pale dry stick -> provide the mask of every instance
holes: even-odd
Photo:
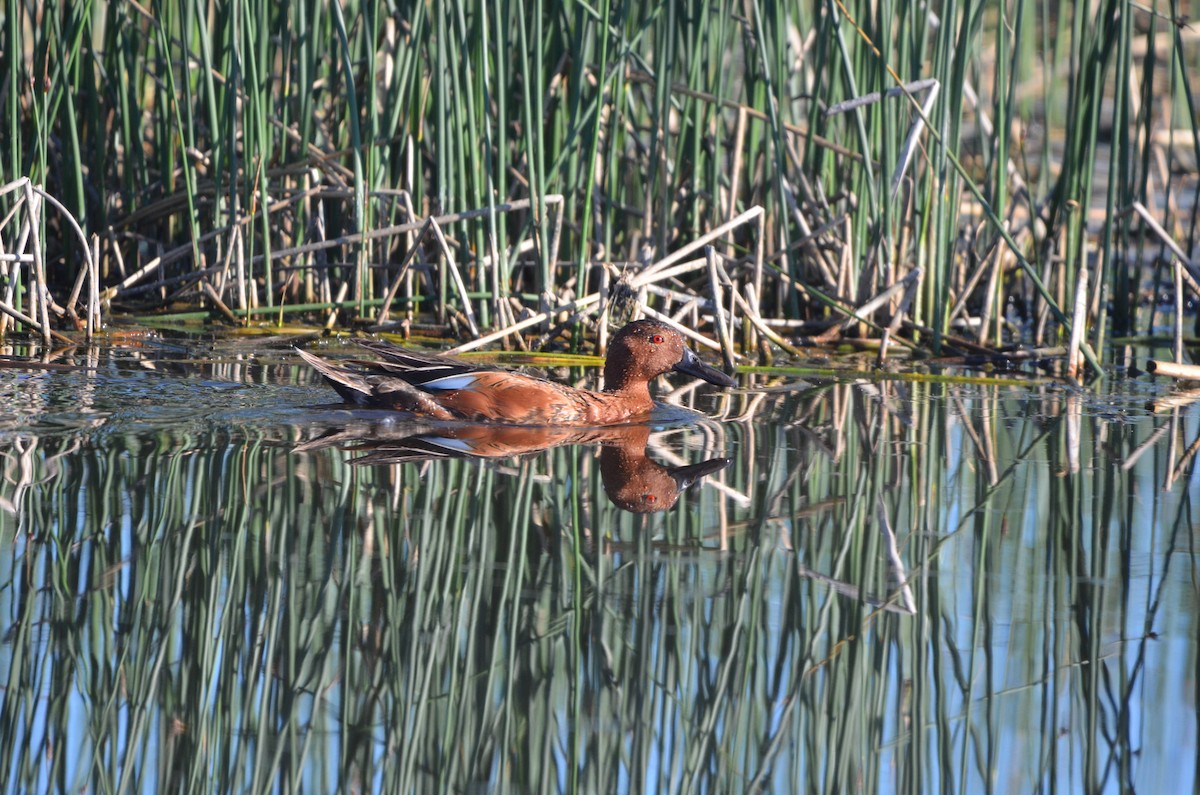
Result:
[[[1172,473],[1171,479],[1172,483],[1187,474],[1186,469],[1188,464],[1200,449],[1200,436],[1198,436],[1188,447],[1180,458]]]
[[[74,326],[78,329],[79,323],[79,318],[75,308],[86,277],[90,276],[90,270],[86,265],[86,257],[85,259],[85,265],[79,269],[70,294],[65,305],[66,313]]]
[[[854,109],[879,102],[883,99],[901,96],[910,96],[915,93],[938,86],[938,81],[932,77],[904,85],[892,87],[883,92],[874,92],[842,101],[827,108],[823,113],[827,118]]]
[[[918,267],[913,269],[899,284],[907,284],[907,288],[893,314],[892,320],[883,331],[877,361],[877,365],[881,367],[886,360],[890,337],[897,332],[908,309],[917,294],[922,273],[922,269]]]
[[[747,295],[745,299],[734,291],[733,295],[752,325],[767,339],[791,355],[798,358],[804,355],[802,351],[788,342],[767,326],[757,309],[757,295],[752,284],[748,284],[745,288]]]
[[[679,323],[683,322],[685,316],[690,313],[693,317],[692,322],[693,327],[698,327],[700,322],[696,314],[700,307],[702,299],[694,295],[691,299],[681,304],[680,308],[671,316],[672,320]]]
[[[563,194],[550,194],[543,197],[543,202],[546,207],[556,206],[555,218],[548,255],[550,267],[553,269],[557,264],[557,260],[564,220],[565,205]]]
[[[599,315],[597,337],[597,353],[601,356],[606,356],[608,339],[608,308],[610,285],[612,274],[609,263],[601,267],[599,289],[600,302],[598,307]]]
[[[599,304],[594,304],[573,312],[544,334],[537,338],[529,348],[533,350],[541,350],[552,339],[558,336],[565,329],[578,323],[588,316],[599,310]]]
[[[405,306],[405,317],[411,323],[414,316],[415,297],[414,286],[414,270],[410,268],[404,280],[406,301]],[[405,210],[407,218],[412,219],[417,217],[414,209],[409,191],[405,190],[400,195],[400,201]],[[404,244],[407,250],[411,250],[415,244],[415,239],[412,232],[405,232],[404,237]],[[407,167],[411,174],[411,135],[406,144]],[[390,302],[384,306],[390,306]]]
[[[680,333],[705,347],[722,353],[722,346],[718,343],[685,326],[674,322],[670,317],[655,310],[639,300],[637,304],[639,309],[647,316],[673,328]],[[743,357],[733,351],[733,353],[735,360]]]
[[[891,190],[891,200],[895,199],[907,171],[910,165],[917,147],[917,141],[924,129],[927,118],[931,117],[933,113],[933,106],[937,99],[940,91],[940,82],[932,80],[932,85],[921,108],[921,112],[914,121],[901,149],[900,157],[893,175]]]
[[[89,256],[84,257],[84,266],[80,268],[66,304],[66,311],[77,330],[79,326],[79,318],[75,308],[78,302],[85,280],[89,278],[94,279],[95,275],[91,263],[98,254],[98,250],[94,252],[89,244]],[[92,335],[91,330],[92,326],[90,319],[86,324],[87,330],[87,338],[90,342]],[[90,289],[89,291],[89,311],[90,309]],[[93,245],[96,241],[93,234]]]
[[[802,328],[809,325],[811,321],[800,319],[794,319],[768,317],[761,318],[764,325],[773,328],[782,328],[789,329]]]
[[[424,238],[429,229],[432,222],[427,220],[409,247],[396,276],[392,281],[384,295],[383,300],[376,322],[380,324],[386,323],[390,314],[391,303],[400,286],[402,280],[408,275],[411,262],[417,251],[420,243]]]
[[[744,105],[738,108],[733,147],[734,158],[730,175],[730,186],[728,202],[726,209],[726,217],[733,217],[739,194],[739,183],[742,164],[744,143],[747,125],[747,115]],[[730,236],[728,243],[732,243],[732,237]]]
[[[29,229],[28,223],[21,226],[16,243],[16,252],[13,256],[21,257],[23,261],[32,262],[32,256],[23,253],[27,244]],[[5,296],[3,302],[10,307],[14,304],[16,287],[18,282],[14,265],[14,272],[8,280]],[[0,317],[0,337],[6,333],[11,319],[9,315],[5,314]],[[26,202],[23,194],[15,202],[16,206],[5,221],[5,226],[10,218],[15,214],[17,208]],[[28,256],[28,260],[23,259]]]
[[[636,275],[627,282],[630,289],[639,290],[647,285],[665,280],[682,274],[700,270],[706,267],[707,263],[705,258],[701,257],[697,259],[686,261],[675,266],[652,273],[644,272]]]
[[[420,229],[426,219],[393,225],[370,231],[350,234],[293,247],[274,250],[269,255],[271,260],[297,256],[315,251],[392,236]],[[431,218],[440,226],[481,217],[494,210],[504,212],[528,209],[531,203],[528,198],[489,207],[438,216]],[[556,200],[561,200],[561,196],[555,194],[544,197],[545,203],[549,204]],[[268,255],[255,255],[252,264],[260,264]]]
[[[989,267],[985,268],[989,273],[988,282],[984,292],[984,298],[980,318],[977,340],[981,345],[986,344],[989,334],[988,327],[992,318],[993,304],[998,301],[997,288],[1000,272],[1000,256],[1001,248],[997,245],[993,248],[993,253]],[[1008,225],[1008,219],[1003,219],[1003,226],[1007,231]],[[998,318],[1003,314],[997,311]]]
[[[509,249],[510,254],[502,255],[497,251],[486,255],[480,260],[479,267],[484,272],[490,272],[492,276],[493,310],[496,316],[495,325],[504,325],[513,322],[513,317],[503,296],[501,275],[504,263],[520,255],[527,254],[536,248],[536,241],[531,238],[526,238],[515,247]]]
[[[994,135],[994,126],[990,117],[981,105],[970,81],[966,79],[963,83],[964,97],[977,115],[985,140],[992,140]],[[1027,187],[1021,172],[1010,155],[1005,166],[1006,176],[1013,184],[1013,193],[1028,192]],[[1130,118],[1137,118],[1136,112]],[[1142,151],[1140,147],[1134,151]]]
[[[71,339],[52,329],[49,329],[5,302],[0,301],[0,313],[10,317],[20,323],[27,326],[36,332],[41,333],[44,339],[48,336],[68,345],[75,344]]]
[[[915,103],[914,93],[929,91],[906,138],[891,182],[891,197],[894,199],[904,175],[913,156],[917,139],[925,126],[925,119],[929,118],[940,91],[940,83],[936,79],[928,78],[892,88],[882,93],[875,92],[838,103],[828,108],[824,114],[826,118],[854,109],[879,102],[886,97],[906,96]]]
[[[715,251],[711,245],[705,246],[704,251],[708,267],[710,289],[715,313],[714,324],[717,329],[722,353],[727,369],[731,370],[737,367],[733,358],[733,347],[726,321],[725,310],[722,301],[722,288],[718,273]]]
[[[884,538],[887,557],[892,576],[899,585],[899,594],[902,610],[912,615],[917,615],[917,608],[915,600],[909,581],[908,573],[899,550],[896,534],[888,518],[888,514],[881,495],[876,501],[877,523]]]
[[[1175,461],[1178,448],[1180,435],[1180,407],[1176,406],[1171,409],[1171,414],[1170,423],[1171,431],[1168,438],[1168,448],[1166,458],[1167,461]],[[1174,470],[1165,474],[1165,482],[1162,489],[1164,492],[1170,490],[1173,485],[1175,479]]]
[[[1141,202],[1135,201],[1130,206],[1123,214],[1133,211],[1139,215],[1156,235],[1176,256],[1187,268],[1193,277],[1200,279],[1200,268],[1193,264],[1185,252],[1149,212]]]
[[[105,300],[110,300],[123,290],[131,286],[144,277],[152,273],[164,264],[180,259],[186,255],[190,255],[191,244],[187,244],[165,254],[151,259],[144,266],[128,276],[120,284],[107,288],[104,292]],[[175,252],[179,252],[177,256],[171,257]]]
[[[665,299],[668,305],[664,307],[664,311],[670,311],[670,304],[688,305],[689,310],[697,301],[701,301],[705,310],[711,310],[711,298],[699,296],[693,292],[687,291],[652,283],[644,287],[647,293],[655,295]],[[673,310],[672,315],[676,320],[680,320],[685,310],[681,306]]]
[[[334,296],[331,277],[331,269],[318,266],[316,253],[310,253],[298,258],[318,274],[318,289],[321,302],[332,302]],[[318,199],[316,203],[316,211],[314,215],[314,224],[317,235],[323,241],[326,237],[325,204],[324,200]]]
[[[581,309],[600,300],[600,293],[592,293],[562,306],[534,314],[505,328],[458,345],[445,352],[449,354],[456,354],[476,349],[532,326],[543,322],[550,317],[558,313]]]
[[[34,254],[28,254],[29,259],[27,284],[25,292],[25,301],[29,316],[34,321],[37,331],[41,332],[41,323],[40,312],[42,307],[39,298],[40,294],[36,270],[36,258]],[[26,201],[26,214],[19,237],[20,252],[24,254],[27,248],[32,248],[30,241],[30,230],[35,227],[30,222],[30,210]]]
[[[852,226],[849,216],[844,221],[843,239],[844,243],[841,250],[841,255],[839,259],[838,286],[837,293],[852,304],[858,301],[858,280],[853,278],[854,269],[853,264],[854,260]]]
[[[234,256],[239,247],[240,233],[241,225],[234,225],[229,231],[229,238],[226,242],[224,251],[219,268],[215,275],[212,286],[219,296],[223,294],[229,285],[229,273],[234,260]]]
[[[441,248],[453,281],[462,301],[463,309],[472,336],[479,338],[479,331],[467,289],[458,268],[451,250],[443,234],[440,226],[435,219],[429,219],[434,234]]]
[[[1137,461],[1149,450],[1153,448],[1158,442],[1167,432],[1167,425],[1162,425],[1155,430],[1144,442],[1136,447],[1126,459],[1122,462],[1120,467],[1122,471],[1129,471],[1135,466]]]
[[[738,291],[738,286],[730,278],[722,263],[718,260],[719,275],[729,289],[729,300],[726,309],[728,316],[728,333],[732,348],[735,343],[735,330],[738,326],[737,311],[737,303],[734,297]],[[743,320],[742,325],[751,329],[751,324]],[[743,354],[750,349],[742,347]],[[745,334],[742,339],[745,340]]]
[[[13,199],[12,206],[8,213],[0,222],[0,229],[4,228],[11,222],[25,202],[24,192]],[[6,189],[0,189],[0,196],[4,195],[12,190],[14,185],[18,184],[19,180],[15,183],[11,183]]]
[[[146,276],[161,267],[191,256],[193,247],[189,242],[156,257],[136,272],[128,276],[119,284],[105,289],[102,297],[106,300],[110,300]],[[241,228],[252,222],[254,217],[248,215],[229,224],[201,235],[196,244],[202,245],[227,233],[234,227]],[[274,203],[267,210],[268,214],[272,214],[302,200],[312,194],[321,193],[318,187]],[[239,246],[234,249],[243,257],[237,262],[240,268],[239,285],[244,291],[245,285],[244,264],[244,247]],[[211,267],[193,271],[187,277],[198,278],[219,271],[223,266],[217,265]],[[119,264],[120,272],[125,273],[125,267],[119,246],[113,245],[112,251]],[[323,229],[322,203],[318,202],[317,224]],[[240,308],[244,310],[251,301],[240,294]],[[279,252],[274,251],[271,258],[278,258]],[[244,232],[239,232],[239,236],[244,236]]]
[[[1,301],[11,304],[13,300],[17,281],[17,273],[21,262],[31,261],[31,257],[26,259],[27,255],[5,253],[2,236],[0,236],[0,275],[7,283],[7,294]],[[0,222],[0,230],[7,226],[14,217],[24,202],[24,195],[22,194],[15,198],[13,205],[9,212]],[[0,314],[0,338],[6,334],[11,318],[5,314]],[[10,269],[9,262],[14,263]]]
[[[1087,306],[1088,272],[1087,267],[1079,267],[1076,287],[1074,311],[1072,319],[1070,340],[1068,345],[1067,378],[1074,380],[1078,380],[1081,362],[1081,346],[1083,337]]]
[[[32,183],[26,178],[25,185],[28,224],[32,231],[30,237],[33,259],[30,271],[34,276],[33,283],[34,292],[33,303],[40,313],[43,343],[48,349],[51,344],[51,337],[49,333],[51,322],[48,300],[49,289],[47,284],[40,246],[40,236],[38,231],[40,224],[39,211],[40,201],[32,189]]]
[[[363,233],[355,233],[331,239],[324,239],[299,246],[271,250],[269,257],[272,261],[290,257],[300,257],[317,251],[418,230],[425,221],[395,225]],[[160,267],[191,255],[192,244],[188,243],[151,260],[119,284],[104,290],[104,299],[110,299]],[[475,218],[487,213],[488,209],[475,210],[434,217],[439,224],[446,224]],[[506,211],[528,209],[530,200],[519,200],[495,206],[498,210]],[[202,235],[198,242],[202,244],[227,231],[228,226]],[[268,211],[272,212],[290,205],[297,199],[293,197],[273,204]],[[260,265],[268,255],[256,255],[251,262]],[[544,197],[547,204],[555,200],[557,195]],[[234,225],[243,225],[249,221],[240,218]],[[245,263],[239,262],[243,269]]]
[[[1174,288],[1175,316],[1174,339],[1174,361],[1182,364],[1183,354],[1183,311],[1184,307],[1183,292],[1183,280],[1182,276],[1183,266],[1181,261],[1175,259],[1174,266]]]
[[[728,410],[723,417],[733,422],[746,422],[745,429],[747,436],[744,440],[745,449],[760,449],[751,446],[760,424],[752,421],[757,419],[761,408],[767,398],[767,393],[763,391],[753,391],[748,394],[748,398],[741,403],[741,411],[736,416],[728,417]],[[753,489],[753,484],[759,481],[751,477],[747,482]]]
[[[99,272],[98,267],[100,251],[100,238],[98,234],[93,234],[92,242],[93,246],[93,255],[89,265],[92,272],[90,277],[86,336],[89,341],[93,338],[96,332],[100,329],[102,322],[100,312]]]
[[[763,214],[764,210],[761,206],[755,205],[738,216],[647,267],[638,277],[644,279],[680,261],[690,254],[719,239],[733,229],[738,227]]]
[[[74,217],[61,202],[37,185],[33,184],[28,178],[23,177],[29,188],[43,200],[55,208],[74,232],[79,242],[84,259],[86,264],[91,257],[91,250],[85,234]]]
[[[1157,397],[1147,402],[1146,409],[1156,414],[1166,411],[1174,411],[1191,406],[1200,401],[1200,389],[1189,387],[1182,388],[1178,387],[1169,393]]]
[[[340,285],[337,295],[333,302],[333,306],[330,312],[324,327],[327,330],[332,329],[336,322],[340,306],[345,299],[349,286],[349,281],[343,281]]]
[[[971,274],[948,315],[948,321],[953,322],[963,311],[973,292],[985,274],[990,274],[990,269],[985,265],[981,265]],[[983,262],[989,262],[995,256],[1002,238],[998,237],[993,240],[990,248],[983,257]]]
[[[224,302],[220,297],[216,290],[209,284],[207,280],[202,280],[199,282],[201,289],[219,311],[235,326],[242,325],[243,321],[236,316]]]
[[[748,287],[747,294],[750,299],[749,304],[755,315],[761,315],[761,308],[759,304],[759,299],[762,294],[762,284],[764,263],[765,245],[764,237],[765,233],[765,215],[760,215],[756,220],[755,248],[754,257],[754,269],[751,283]],[[753,330],[748,335],[746,350],[757,350],[758,342]]]
[[[648,287],[644,286],[636,292],[635,298],[633,314],[630,319],[632,320],[641,319],[642,315],[641,307],[648,306]]]
[[[802,234],[801,240],[794,245],[798,248],[806,248],[810,254],[810,261],[816,264],[817,268],[825,279],[826,287],[836,292],[840,292],[837,276],[833,272],[831,264],[827,259],[827,255],[815,242],[819,233],[812,229],[800,209],[789,181],[785,178],[781,178],[786,204]]]
[[[847,312],[848,317],[841,322],[844,327],[852,323],[865,321],[894,296],[903,291],[909,290],[913,284],[919,280],[922,274],[922,269],[914,268],[900,281],[888,287],[857,308],[851,309]]]
[[[1183,380],[1200,381],[1200,365],[1191,365],[1178,362],[1170,362],[1155,360],[1148,360],[1146,367],[1148,373]]]

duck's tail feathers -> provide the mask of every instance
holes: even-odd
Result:
[[[336,365],[299,348],[294,348],[299,356],[322,375],[347,402],[366,405],[372,394],[372,386],[362,375],[350,369]]]
[[[332,363],[306,351],[296,348],[296,352],[331,384],[345,402],[363,406],[414,412],[433,419],[452,419],[453,415],[441,406],[428,394],[402,377],[377,374]]]

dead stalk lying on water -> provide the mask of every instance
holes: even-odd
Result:
[[[1180,363],[1155,360],[1148,360],[1146,368],[1147,372],[1157,375],[1183,380],[1200,381],[1200,366]]]

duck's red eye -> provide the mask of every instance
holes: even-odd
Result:
[[[656,503],[657,499],[656,495],[649,494],[644,495],[644,500],[649,503]]]
[[[654,334],[651,339],[652,343],[657,344],[662,344],[665,340],[663,336],[658,334]]]

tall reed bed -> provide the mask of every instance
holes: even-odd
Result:
[[[320,313],[326,324],[432,322],[470,340],[499,329],[506,344],[528,344],[517,322],[535,315],[541,344],[564,318],[569,329],[597,314],[658,311],[719,340],[731,361],[768,339],[774,348],[853,335],[895,340],[924,351],[968,351],[1013,342],[1060,345],[1097,365],[1113,335],[1147,334],[1162,324],[1160,295],[1194,293],[1200,271],[1192,261],[1197,157],[1194,32],[1161,8],[1102,1],[1051,7],[1028,0],[929,7],[887,2],[658,4],[504,2],[387,4],[186,2],[7,5],[0,30],[1,184],[25,177],[60,199],[95,250],[94,294],[106,313],[164,311],[184,303],[231,322],[278,320],[290,312]],[[62,214],[33,213],[17,191],[4,195],[0,287],[5,322],[62,327],[77,310],[83,255]],[[744,221],[710,238],[712,265],[645,279],[671,253],[738,218]],[[53,294],[34,318],[24,310],[45,292]],[[1181,332],[1183,307],[1166,309]],[[28,242],[28,228],[39,231],[40,254]],[[631,291],[639,303],[609,304]]]

